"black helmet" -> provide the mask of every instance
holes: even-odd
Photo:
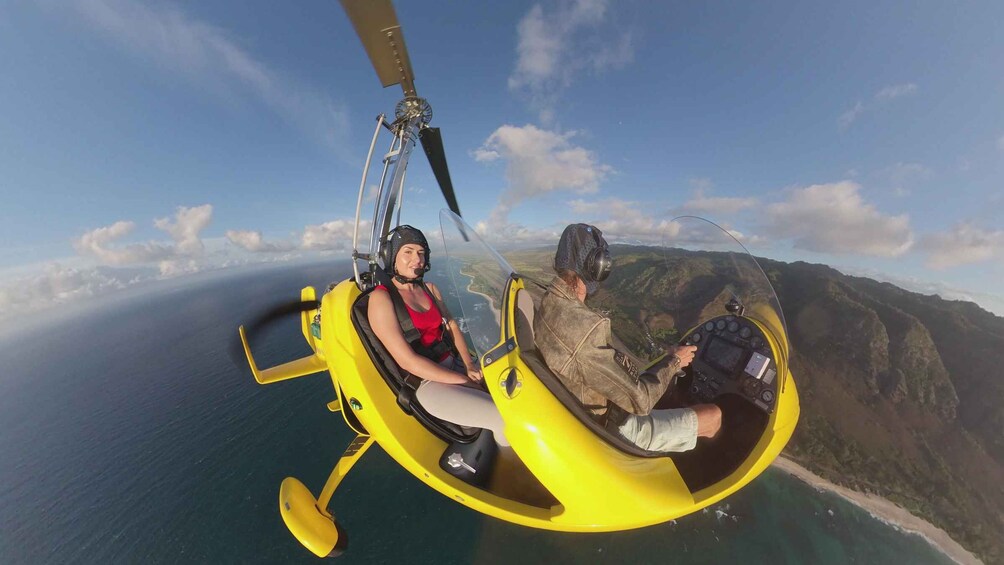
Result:
[[[588,295],[594,293],[599,283],[608,277],[612,269],[612,262],[607,243],[599,229],[591,225],[579,223],[567,226],[561,236],[555,256],[554,263],[555,270],[567,270],[575,272],[585,283]]]
[[[385,271],[390,275],[397,278],[402,282],[417,282],[423,279],[421,275],[413,279],[407,279],[401,276],[396,272],[395,265],[397,255],[403,246],[407,244],[416,244],[422,246],[425,256],[424,272],[428,272],[431,268],[430,257],[430,249],[427,239],[421,231],[409,225],[400,225],[389,232],[381,251]]]

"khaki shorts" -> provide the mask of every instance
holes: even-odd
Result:
[[[648,415],[642,416],[629,414],[624,422],[618,429],[621,435],[638,446],[649,451],[662,452],[676,452],[692,450],[696,445],[698,425],[697,413],[691,408],[655,410]]]

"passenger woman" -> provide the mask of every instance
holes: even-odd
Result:
[[[440,419],[464,426],[490,429],[500,447],[509,445],[503,432],[504,423],[490,395],[481,388],[482,374],[471,358],[463,335],[443,303],[442,296],[436,285],[423,281],[424,274],[430,269],[428,242],[420,230],[403,224],[390,232],[385,247],[385,268],[393,289],[381,284],[372,291],[368,305],[368,318],[373,331],[401,369],[422,379],[415,396],[426,412]],[[396,292],[406,308],[411,322],[420,337],[408,343],[395,307],[391,292]]]

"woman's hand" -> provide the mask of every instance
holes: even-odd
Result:
[[[466,370],[467,370],[467,376],[474,382],[482,382],[483,376],[479,368],[472,366],[468,366]]]

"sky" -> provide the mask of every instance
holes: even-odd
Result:
[[[947,298],[971,300],[1004,316],[1004,33],[1004,6],[998,2],[781,2],[751,3],[573,0],[536,2],[398,2],[396,6],[420,95],[431,103],[444,143],[463,216],[490,241],[554,242],[567,222],[594,222],[613,241],[650,241],[678,214],[705,216],[731,230],[756,256],[821,263]],[[11,1],[0,5],[0,261],[0,319],[160,280],[243,265],[348,256],[357,192],[377,113],[392,114],[400,88],[383,89],[338,2],[189,2],[121,0]],[[444,203],[420,150],[408,170],[403,221],[433,231]]]

